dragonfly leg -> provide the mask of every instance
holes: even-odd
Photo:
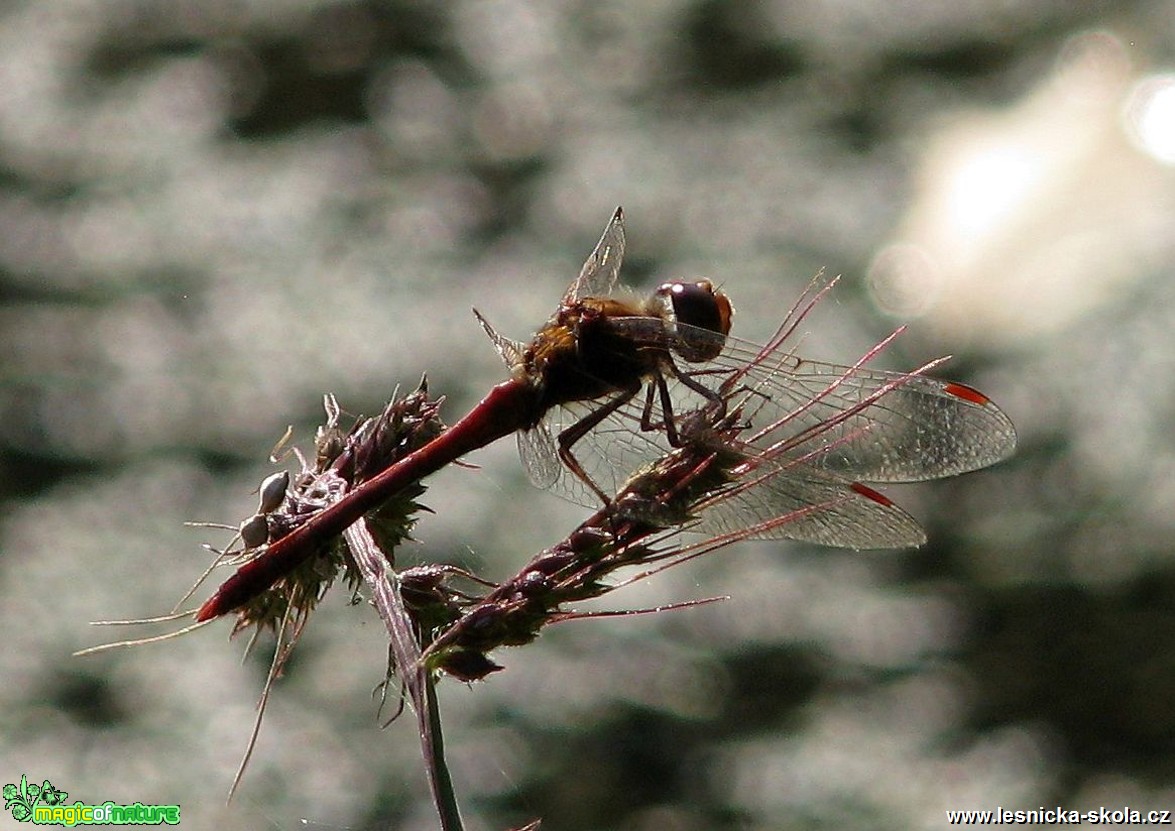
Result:
[[[659,372],[650,384],[641,421],[642,430],[650,431],[664,428],[667,440],[671,447],[678,448],[683,446],[677,427],[677,419],[674,414],[674,408],[664,374]],[[681,371],[671,359],[665,363],[668,369],[676,379],[707,400],[707,404],[704,409],[696,412],[704,413],[707,422],[715,422],[726,414],[727,400],[724,396],[701,383],[692,377],[690,373]],[[653,423],[651,416],[653,406],[654,384],[659,395],[662,418],[660,423]]]
[[[682,383],[709,401],[708,409],[714,414],[720,417],[726,408],[726,399],[723,395],[699,382],[693,377],[695,373],[683,371],[670,359],[667,363],[670,373]]]
[[[640,384],[630,388],[622,389],[616,396],[561,432],[557,438],[559,458],[563,464],[598,496],[606,507],[612,505],[612,499],[595,483],[575,457],[571,449],[574,445],[606,418],[633,398],[641,389]]]
[[[671,421],[665,418],[667,396],[667,390],[663,382],[658,384],[650,383],[646,385],[646,394],[640,422],[640,429],[644,432],[651,432],[662,429],[672,431]],[[656,389],[661,389],[662,420],[658,422],[653,422],[653,412],[655,400]]]

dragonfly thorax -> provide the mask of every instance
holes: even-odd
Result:
[[[541,409],[573,402],[602,398],[618,391],[639,389],[645,377],[657,368],[660,351],[645,340],[636,339],[623,327],[615,325],[618,320],[632,320],[635,311],[630,305],[610,298],[586,298],[564,306],[535,336],[522,353],[522,374],[541,385]]]

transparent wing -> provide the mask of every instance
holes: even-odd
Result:
[[[743,529],[781,517],[791,518],[753,536],[764,538],[785,538],[853,548],[895,548],[922,545],[925,532],[910,515],[862,483],[910,482],[945,477],[985,467],[1012,454],[1016,434],[1008,417],[985,396],[963,385],[917,375],[811,361],[729,338],[718,358],[708,363],[676,367],[694,381],[720,392],[740,422],[739,437],[725,446],[746,456],[757,468],[753,486],[718,495],[704,506],[694,530],[714,534]],[[672,450],[663,424],[669,416],[683,433],[690,414],[709,403],[707,398],[673,375],[669,367],[663,372],[673,412],[663,412],[660,396],[639,395],[615,411],[570,449],[581,466],[605,493],[617,493],[634,473]],[[576,503],[599,508],[599,500],[580,479],[557,463],[553,440],[548,448],[553,476],[549,488]],[[556,436],[601,405],[589,400],[552,409],[544,423]],[[645,321],[631,327],[634,336],[652,325]]]
[[[622,207],[617,207],[594,250],[585,262],[577,278],[568,289],[563,298],[564,303],[589,296],[606,296],[611,294],[617,282],[625,247],[625,238]]]
[[[783,517],[788,519],[749,536],[761,539],[791,539],[825,545],[863,549],[914,547],[925,543],[925,533],[913,517],[873,490],[786,454],[764,458],[754,447],[746,446],[755,470],[730,491],[720,492],[699,507],[699,520],[686,530],[711,535],[730,533]],[[608,417],[571,449],[591,479],[607,493],[618,493],[635,473],[671,451],[664,429],[642,429],[643,401],[633,402]],[[570,501],[590,507],[600,508],[598,497],[576,476],[555,461],[556,479],[547,487]],[[590,412],[592,401],[560,408],[552,413],[547,425],[558,432]],[[675,405],[687,408],[702,406],[704,399],[682,385],[675,386]]]
[[[866,549],[918,547],[926,542],[925,531],[911,515],[876,492],[833,477],[821,476],[818,471],[800,465],[788,468],[769,468],[761,471],[755,484],[728,497],[718,493],[712,500],[712,506],[702,506],[700,522],[689,530],[711,535],[721,535],[780,518],[784,520],[748,537],[760,539],[789,539],[830,546]]]
[[[985,467],[1009,457],[1015,449],[1016,433],[1010,418],[983,394],[967,386],[914,373],[901,373],[808,360],[782,349],[781,343],[764,347],[727,336],[717,359],[693,365],[676,360],[677,370],[721,394],[732,407],[739,406],[749,427],[741,433],[742,441],[758,451],[809,459],[812,465],[850,479],[872,482],[912,482],[952,476]],[[614,325],[654,346],[665,344],[664,324],[657,319],[617,318]],[[677,414],[689,411],[676,403],[680,396],[697,396],[667,374]],[[676,329],[695,342],[719,335],[679,324]],[[889,338],[865,356],[870,359],[889,342]]]
[[[522,364],[525,344],[503,336],[474,308],[473,313],[487,335],[490,339],[499,355],[508,368],[512,370]]]
[[[554,488],[557,482],[568,473],[560,463],[552,437],[546,424],[542,423],[531,429],[517,432],[517,441],[520,457],[529,479],[534,486],[543,489]]]
[[[616,494],[637,470],[651,463],[672,450],[663,430],[643,430],[641,423],[641,406],[631,402],[610,415],[569,449],[588,476],[606,494]],[[592,508],[601,508],[599,497],[576,475],[561,464],[552,441],[550,450],[559,474],[547,487],[570,502]],[[551,435],[557,436],[594,411],[600,404],[595,401],[575,403],[555,408],[546,415],[543,424]]]
[[[844,477],[869,482],[911,482],[940,478],[977,470],[1007,458],[1015,450],[1015,429],[1007,415],[985,396],[964,385],[921,376],[825,363],[788,356],[750,364],[748,370],[729,377],[746,386],[740,401],[754,428],[743,432],[742,439],[760,451],[810,459],[813,465]],[[735,342],[726,354],[727,359],[742,348]]]

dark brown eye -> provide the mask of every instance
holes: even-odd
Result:
[[[696,330],[682,329],[675,330],[678,338],[672,347],[686,360],[692,362],[709,360],[717,356],[721,350],[730,329],[733,310],[727,296],[714,288],[708,279],[695,282],[669,282],[661,285],[656,293],[671,310],[674,324],[681,324]]]

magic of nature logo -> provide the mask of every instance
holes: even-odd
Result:
[[[4,809],[10,811],[16,821],[44,825],[60,825],[68,827],[79,825],[177,825],[180,820],[180,807],[176,805],[146,805],[137,802],[129,805],[123,805],[108,801],[95,805],[75,801],[71,806],[66,804],[68,793],[57,788],[47,779],[40,785],[30,783],[25,773],[18,784],[7,784],[3,786]]]

